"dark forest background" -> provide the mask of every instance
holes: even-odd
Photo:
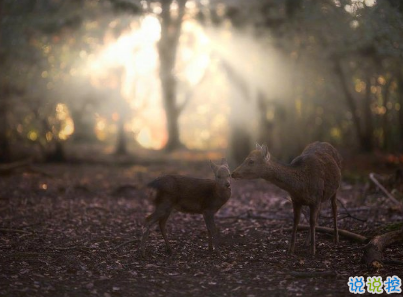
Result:
[[[328,141],[351,153],[374,152],[385,155],[393,163],[402,163],[403,135],[403,5],[397,0],[370,1],[330,0],[201,1],[57,0],[1,0],[0,8],[0,161],[6,162],[28,156],[47,161],[64,161],[67,152],[78,152],[90,148],[91,153],[135,154],[143,148],[167,152],[185,148],[206,151],[226,151],[233,161],[240,162],[255,142],[266,143],[278,158],[288,160],[300,152],[305,145],[315,140]]]

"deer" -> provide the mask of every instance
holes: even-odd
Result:
[[[172,211],[176,210],[180,212],[194,214],[202,214],[208,231],[208,248],[210,252],[214,249],[219,253],[218,248],[218,231],[215,224],[214,217],[215,213],[230,199],[231,195],[230,170],[227,161],[223,158],[219,166],[210,161],[210,166],[216,179],[202,179],[179,175],[166,175],[158,178],[149,183],[147,186],[154,190],[155,196],[153,202],[155,209],[153,213],[146,217],[145,230],[142,235],[140,247],[142,255],[145,258],[145,245],[149,235],[150,229],[154,224],[158,222],[162,236],[165,242],[167,254],[172,254],[172,250],[167,238],[165,226],[168,219]]]
[[[339,240],[337,221],[337,213],[336,194],[341,182],[341,157],[338,152],[331,144],[324,142],[315,142],[308,145],[299,156],[292,160],[291,164],[283,164],[272,159],[267,146],[257,144],[255,150],[251,151],[242,164],[234,170],[231,176],[235,179],[253,179],[262,178],[272,183],[288,192],[292,200],[293,212],[293,222],[292,235],[288,252],[293,255],[295,249],[296,235],[298,225],[300,220],[301,210],[302,206],[308,206],[310,210],[309,223],[310,225],[308,239],[311,255],[314,256],[316,252],[315,231],[318,215],[320,211],[322,202],[330,200],[332,209],[334,229],[334,242],[338,244]]]

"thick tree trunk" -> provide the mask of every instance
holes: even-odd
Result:
[[[161,2],[162,6],[161,19],[161,38],[158,44],[159,57],[160,61],[160,77],[162,89],[162,95],[165,108],[167,123],[168,140],[165,149],[171,151],[178,148],[182,145],[180,141],[179,128],[178,121],[181,110],[177,105],[176,98],[176,79],[173,72],[175,66],[177,50],[181,31],[183,15],[184,15],[186,0],[182,0],[178,1],[179,11],[177,18],[173,19],[170,10],[173,0],[165,0]]]
[[[179,128],[178,122],[180,111],[176,103],[176,80],[171,73],[166,76],[161,78],[163,89],[162,87],[167,123],[168,140],[164,148],[168,151],[174,150],[178,148],[182,145],[180,141]]]

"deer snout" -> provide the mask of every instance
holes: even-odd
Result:
[[[229,188],[230,186],[230,182],[227,181],[225,184],[225,187]]]
[[[232,179],[233,178],[239,178],[239,173],[235,171],[231,174]]]

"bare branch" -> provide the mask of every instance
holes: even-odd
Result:
[[[384,186],[380,184],[380,182],[376,179],[375,175],[377,174],[373,173],[370,173],[369,177],[372,182],[390,199],[393,203],[401,207],[402,207],[402,204],[386,190]]]
[[[350,239],[356,242],[363,243],[369,242],[369,238],[349,231],[341,229],[338,230],[340,236],[344,236],[345,238]],[[332,228],[317,226],[315,230],[319,232],[333,234],[334,230],[333,228]],[[310,226],[306,225],[299,225],[297,230],[309,230]]]

